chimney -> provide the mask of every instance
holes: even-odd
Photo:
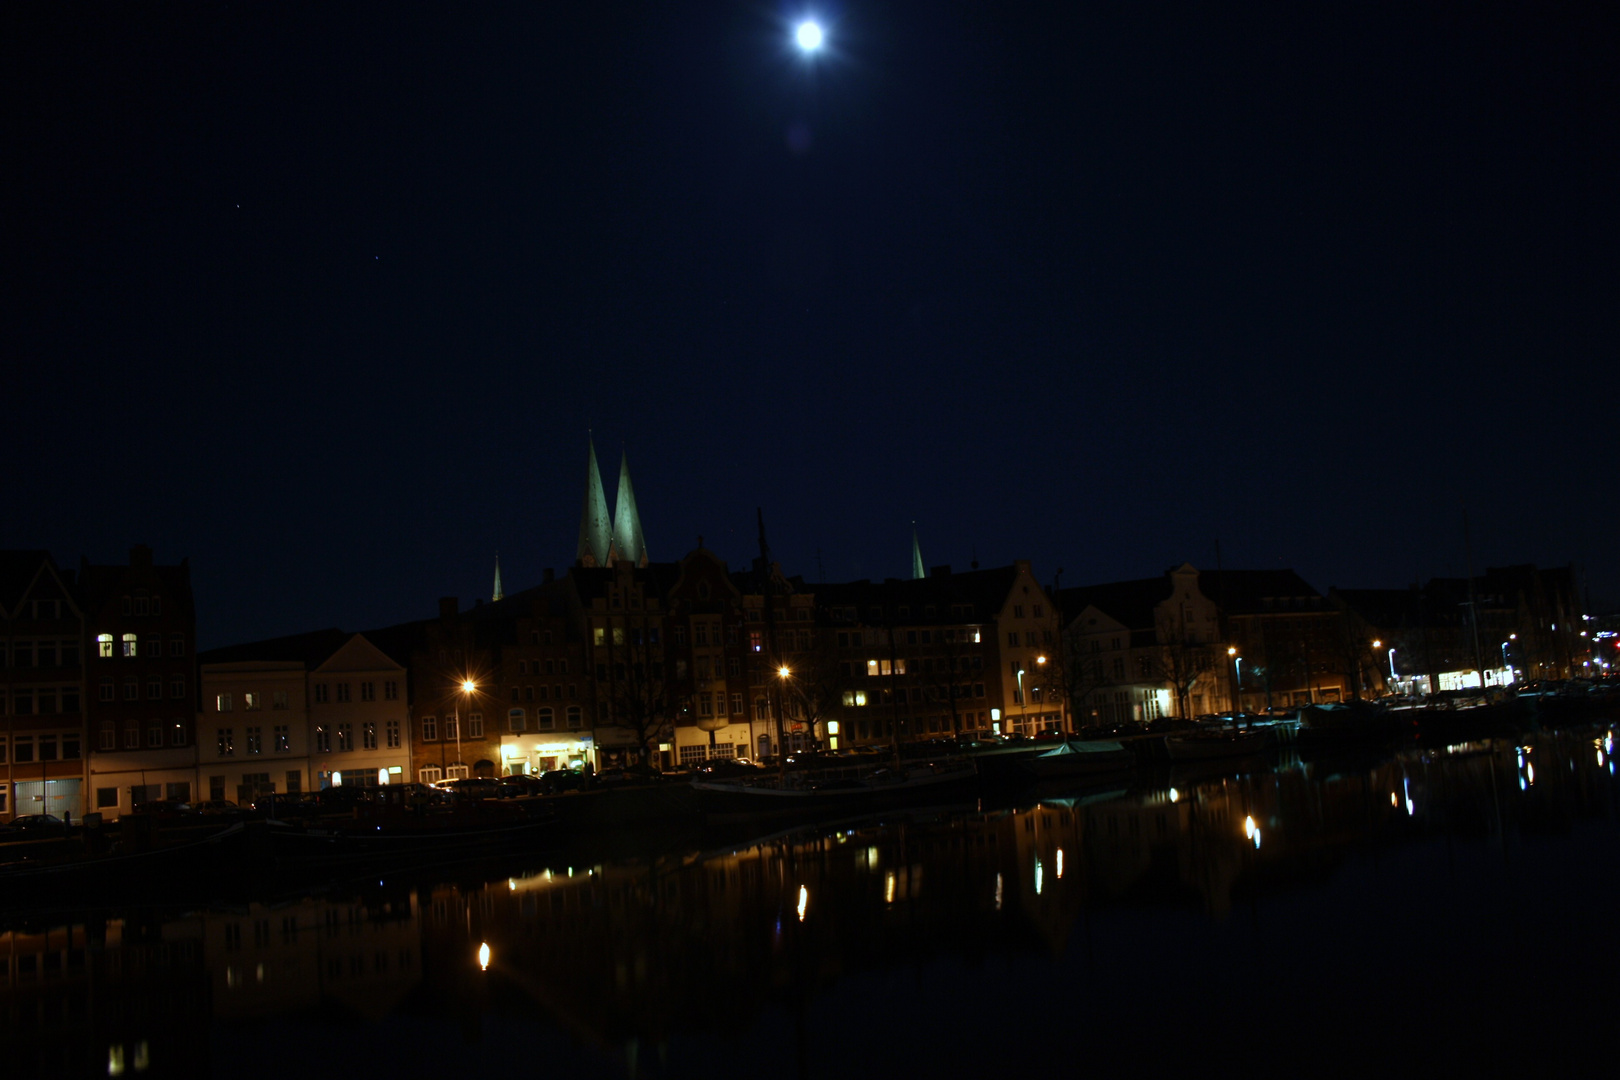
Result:
[[[151,568],[153,564],[153,556],[151,548],[145,545],[134,545],[130,551],[130,566],[137,568]]]
[[[555,578],[555,573],[554,568],[546,567],[543,571],[543,583],[552,583]]]
[[[441,619],[452,619],[458,614],[459,606],[459,598],[455,597],[441,597],[439,600],[439,613]]]
[[[948,564],[936,566],[930,568],[930,576],[935,577],[946,577],[950,576],[952,572],[952,567]]]

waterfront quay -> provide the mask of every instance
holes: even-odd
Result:
[[[8,1075],[277,1076],[305,1057],[321,1072],[363,1070],[405,1076],[500,1068],[599,1076],[864,1075],[919,1069],[955,1077],[1016,1068],[1189,1068],[1212,1074],[1268,1074],[1287,1068],[1327,1075],[1587,1061],[1611,988],[1617,950],[1608,931],[1620,852],[1612,725],[1594,719],[1562,729],[1425,747],[1283,748],[1257,760],[1152,766],[1114,779],[751,833],[745,822],[676,837],[653,830],[403,868],[378,878],[342,874],[295,888],[271,879],[226,896],[197,881],[133,904],[112,887],[40,908],[13,902],[0,929]]]

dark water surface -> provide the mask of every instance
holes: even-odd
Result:
[[[712,834],[643,854],[599,859],[586,849],[230,906],[184,900],[162,909],[91,908],[10,916],[0,936],[5,1075],[298,1076],[998,1076],[1005,1073],[1265,1075],[1486,1074],[1612,1075],[1620,1001],[1620,835],[1610,729],[1601,726],[1458,746],[1227,763],[1145,777],[1108,789],[1044,790],[1000,807],[958,807],[756,838]]]

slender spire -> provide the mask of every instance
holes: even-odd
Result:
[[[588,465],[576,560],[582,566],[606,566],[610,546],[612,527],[593,442],[588,436]]]
[[[501,580],[499,557],[497,552],[495,559],[494,584],[492,600],[498,602],[502,600],[504,595]]]
[[[607,561],[611,563],[620,560],[628,561],[637,566],[647,566],[648,559],[628,467],[627,453],[621,456],[621,463],[613,522],[611,546]]]
[[[912,565],[912,576],[913,580],[925,578],[926,574],[921,554],[915,522],[913,520]]]

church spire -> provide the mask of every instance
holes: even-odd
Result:
[[[648,559],[628,467],[627,453],[621,456],[621,463],[613,521],[612,540],[608,562],[626,560],[637,566],[647,566]]]
[[[494,584],[492,600],[498,602],[502,600],[504,596],[501,580],[499,557],[497,552],[495,559]]]
[[[924,565],[921,554],[915,522],[913,520],[912,565],[912,576],[914,580],[926,577]]]
[[[593,441],[588,436],[588,465],[576,560],[579,565],[590,567],[607,565],[612,529]]]

